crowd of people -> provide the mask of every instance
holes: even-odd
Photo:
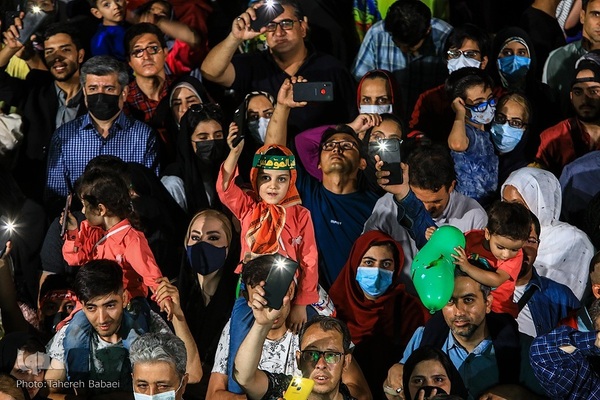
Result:
[[[253,1],[185,0],[10,0],[1,6],[0,107],[0,398],[19,400],[107,398],[171,400],[294,399],[328,400],[523,399],[594,399],[600,397],[600,184],[600,0],[542,0],[494,2],[484,7],[473,1],[423,0],[355,1],[297,0]],[[446,226],[453,226],[463,242],[424,268],[446,263],[454,273],[418,277],[411,267],[422,249],[431,252]],[[327,84],[303,98],[310,83]],[[435,289],[424,295],[423,281]],[[432,295],[443,302],[433,307]]]

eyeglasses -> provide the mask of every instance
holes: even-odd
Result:
[[[478,50],[470,50],[462,51],[458,49],[452,49],[447,51],[447,55],[449,59],[456,59],[463,55],[467,58],[476,59],[480,56],[481,52]]]
[[[475,105],[465,105],[465,107],[475,112],[481,112],[485,111],[488,107],[488,106],[495,107],[497,103],[496,98],[492,98],[488,100]]]
[[[508,122],[509,126],[520,129],[526,126],[528,124],[524,123],[521,119],[516,118],[508,119],[506,115],[502,113],[497,113],[494,119],[495,122],[500,124],[504,124]]]
[[[301,360],[305,362],[314,364],[318,363],[319,360],[322,356],[327,364],[336,364],[340,362],[341,358],[344,354],[344,353],[329,351],[305,350],[301,351]]]
[[[152,46],[147,46],[147,47],[134,50],[130,53],[130,55],[136,58],[140,58],[142,57],[144,52],[146,52],[150,55],[154,55],[162,51],[161,47],[157,45],[150,45]]]
[[[294,22],[302,22],[299,20],[285,19],[279,22],[271,22],[266,25],[266,31],[269,32],[275,32],[277,29],[278,24],[283,30],[289,30],[293,29]]]
[[[530,237],[527,239],[527,243],[534,245],[540,244],[540,240],[534,237]]]
[[[333,151],[337,146],[342,151],[348,151],[357,148],[357,144],[351,141],[330,141],[325,143],[321,146],[322,150],[327,151]]]

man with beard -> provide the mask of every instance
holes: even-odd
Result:
[[[36,61],[41,62],[36,54],[29,62],[31,69],[25,80],[12,78],[4,71],[11,57],[23,50],[23,45],[17,40],[18,34],[17,26],[23,23],[17,18],[16,25],[10,27],[4,35],[6,45],[0,52],[0,100],[7,100],[17,106],[24,119],[24,138],[15,170],[15,176],[25,194],[34,200],[41,202],[43,191],[48,151],[52,133],[60,126],[87,112],[81,87],[79,69],[84,57],[84,52],[79,34],[72,26],[64,24],[56,24],[49,26],[44,35],[44,63],[49,71],[35,69]]]
[[[82,174],[88,162],[98,155],[114,155],[126,162],[136,162],[142,164],[158,173],[156,134],[148,125],[125,115],[122,111],[127,95],[128,73],[123,64],[109,56],[96,56],[85,62],[81,69],[81,79],[85,101],[89,111],[80,117],[59,127],[52,137],[48,159],[48,169],[44,200],[46,209],[50,215],[58,215],[70,188],[74,187],[76,181]]]
[[[400,363],[392,366],[388,372],[388,377],[384,383],[384,390],[388,399],[392,400],[403,393],[402,379],[404,364],[415,349],[425,345],[437,347],[447,354],[459,372],[469,393],[469,398],[478,398],[492,387],[498,388],[502,386],[509,386],[513,391],[512,399],[535,399],[536,397],[530,390],[543,394],[534,376],[528,361],[528,354],[531,338],[519,335],[517,324],[509,314],[497,314],[490,312],[493,299],[490,287],[480,284],[456,267],[453,293],[447,305],[430,319],[425,326],[417,329],[407,347]]]
[[[543,167],[549,170],[559,177],[565,165],[591,151],[600,149],[600,52],[591,52],[580,58],[576,65],[575,78],[572,83],[570,97],[576,116],[565,120],[542,132],[540,138],[541,142],[536,155],[536,161]]]
[[[123,287],[123,270],[114,260],[95,260],[87,263],[78,271],[74,286],[75,292],[83,307],[80,312],[84,313],[89,325],[69,330],[69,325],[62,327],[47,346],[48,354],[52,359],[45,377],[51,390],[67,388],[76,389],[77,394],[92,394],[122,392],[132,392],[131,366],[128,358],[130,346],[142,333],[153,332],[170,333],[169,328],[159,315],[151,311],[145,327],[139,324],[141,317],[135,307],[128,307],[130,297]],[[199,382],[202,374],[201,362],[197,348],[180,306],[179,295],[176,287],[170,284],[166,278],[159,278],[157,282],[156,301],[160,303],[170,297],[173,304],[172,321],[174,332],[184,343],[187,357],[186,370],[189,374],[189,383]]]

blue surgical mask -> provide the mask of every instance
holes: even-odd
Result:
[[[193,270],[201,275],[207,275],[221,268],[225,263],[227,252],[227,247],[217,247],[207,242],[199,242],[186,247],[187,256],[190,264]]]
[[[498,68],[502,82],[504,87],[508,87],[514,84],[518,83],[524,79],[530,67],[531,59],[527,57],[513,55],[497,59]]]
[[[378,297],[385,293],[392,283],[393,277],[393,271],[372,267],[358,267],[357,271],[356,280],[363,291],[371,297]]]
[[[458,58],[452,59],[447,60],[447,66],[449,73],[451,73],[459,69],[467,67],[471,67],[480,68],[481,62],[475,59],[466,57],[461,54]]]
[[[249,121],[248,124],[248,128],[250,132],[255,139],[258,143],[263,144],[266,136],[267,129],[270,119],[261,117],[257,120]]]
[[[493,142],[495,146],[501,154],[507,153],[513,150],[521,140],[524,133],[524,128],[519,128],[511,127],[508,122],[503,124],[493,123],[491,127],[491,134]]]
[[[360,113],[378,114],[391,113],[393,109],[392,104],[388,104],[386,105],[360,105]]]

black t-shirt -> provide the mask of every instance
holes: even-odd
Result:
[[[288,138],[289,142],[298,133],[307,129],[323,125],[345,123],[352,121],[357,114],[356,99],[356,84],[350,73],[338,60],[331,56],[314,50],[309,46],[308,56],[300,67],[296,75],[304,77],[310,82],[324,81],[333,83],[334,100],[330,102],[309,103],[306,107],[292,109],[288,121]],[[260,90],[270,93],[275,99],[284,79],[291,77],[276,64],[269,50],[233,56],[232,63],[235,69],[236,76],[232,87],[240,97],[254,90]]]

